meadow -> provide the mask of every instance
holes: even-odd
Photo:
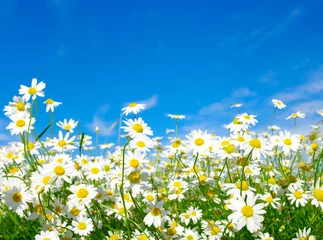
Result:
[[[52,122],[53,114],[58,111],[61,103],[45,96],[46,83],[33,79],[30,86],[21,85],[17,96],[4,107],[4,113],[10,122],[7,128],[11,135],[16,135],[21,141],[11,142],[0,148],[0,213],[0,239],[66,240],[75,239],[106,239],[110,240],[127,239],[137,240],[158,239],[192,240],[249,239],[269,240],[278,239],[323,239],[323,191],[322,174],[323,146],[321,133],[323,110],[317,109],[316,125],[309,126],[312,130],[302,135],[297,132],[297,122],[307,115],[298,111],[287,118],[295,127],[292,132],[270,124],[283,108],[288,107],[281,100],[272,99],[272,108],[267,109],[272,115],[264,132],[255,132],[251,129],[258,123],[257,116],[240,111],[241,103],[230,106],[237,109],[237,115],[232,117],[232,122],[226,125],[227,135],[219,136],[200,129],[191,129],[185,137],[179,138],[178,123],[185,119],[184,115],[168,114],[174,121],[174,129],[168,129],[163,137],[154,136],[153,129],[159,126],[150,126],[139,115],[145,108],[144,104],[134,102],[122,109],[123,116],[120,128],[125,137],[119,147],[117,143],[98,144],[97,137],[101,129],[96,129],[96,139],[78,130],[78,122],[74,119]],[[48,114],[50,121],[42,132],[34,132],[39,114]],[[46,104],[46,112],[37,111],[40,104]]]

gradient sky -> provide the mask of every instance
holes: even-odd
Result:
[[[7,0],[0,3],[0,76],[1,86],[0,105],[5,106],[17,94],[20,85],[30,85],[33,77],[46,83],[45,96],[64,103],[53,113],[56,121],[66,118],[80,119],[82,130],[93,135],[95,126],[100,126],[101,142],[108,138],[116,138],[116,130],[109,132],[108,127],[119,118],[120,111],[127,103],[135,101],[147,103],[149,108],[141,114],[157,135],[163,135],[166,128],[174,128],[174,121],[165,116],[169,113],[185,114],[188,119],[181,121],[181,133],[185,133],[194,128],[208,129],[216,133],[223,133],[222,125],[231,121],[237,111],[229,107],[238,101],[244,104],[242,111],[258,115],[260,129],[265,126],[273,110],[270,99],[277,98],[284,101],[289,107],[279,112],[272,123],[284,127],[291,127],[293,122],[283,120],[291,113],[298,110],[307,113],[307,118],[300,121],[300,129],[307,129],[308,125],[320,120],[315,110],[323,108],[323,58],[322,1],[192,1],[176,1],[138,0],[127,1],[85,0]],[[0,142],[10,140],[9,132],[5,129],[9,122],[3,114],[0,118]],[[38,129],[46,125],[49,117],[45,112],[45,106],[40,106]]]

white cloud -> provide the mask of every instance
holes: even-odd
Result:
[[[114,134],[115,132],[115,127],[118,122],[118,120],[112,121],[106,121],[104,117],[104,116],[108,111],[110,107],[108,104],[101,107],[96,111],[94,115],[91,123],[86,124],[86,126],[90,131],[94,132],[96,127],[100,128],[99,129],[99,135],[104,136],[110,136]]]
[[[323,100],[313,100],[311,101],[303,102],[295,104],[291,107],[291,109],[293,112],[300,111],[306,113],[307,115],[310,114],[316,114],[317,110],[322,109],[323,107]]]
[[[257,93],[252,91],[248,88],[240,88],[234,90],[229,98],[225,98],[218,102],[213,103],[209,105],[203,107],[199,110],[198,114],[201,115],[208,115],[213,113],[217,113],[221,112],[226,109],[229,109],[231,105],[237,103],[242,98],[244,98],[253,97],[257,95]]]
[[[278,73],[274,71],[268,71],[268,72],[264,74],[264,75],[259,78],[259,82],[262,83],[267,83],[275,85],[277,85],[277,81],[274,80],[274,78]]]
[[[269,39],[285,32],[295,19],[299,17],[300,16],[302,12],[302,8],[300,7],[296,7],[281,21],[278,22],[272,27],[267,31],[263,31],[259,32],[262,34],[257,34],[257,38],[254,38],[254,41],[245,49],[248,53],[249,52],[255,49],[264,43]]]
[[[157,106],[158,102],[158,97],[157,95],[153,95],[153,96],[145,100],[141,100],[137,102],[139,103],[146,104],[145,110],[146,109],[150,109],[156,106]]]
[[[310,80],[306,83],[299,85],[295,87],[286,89],[273,95],[271,98],[275,98],[286,102],[291,102],[299,100],[303,100],[311,97],[311,95],[317,94],[323,91],[323,65],[320,65],[310,76]]]
[[[235,90],[234,90],[231,95],[231,98],[240,98],[249,97],[256,96],[257,94],[256,92],[252,92],[249,88],[240,88]]]

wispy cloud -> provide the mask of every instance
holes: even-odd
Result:
[[[258,82],[268,84],[274,85],[278,85],[278,82],[274,79],[277,75],[278,73],[274,71],[269,71],[267,72],[259,78]]]
[[[300,16],[303,10],[302,7],[296,7],[282,20],[273,25],[271,28],[266,31],[261,31],[259,35],[258,33],[254,39],[253,37],[252,40],[245,50],[247,52],[253,51],[255,49],[264,43],[269,40],[269,39],[281,34],[286,31],[291,24]],[[257,30],[253,30],[255,31],[252,31],[251,35],[256,32],[257,34]]]
[[[94,132],[96,127],[100,128],[99,129],[99,135],[104,136],[110,136],[114,134],[115,133],[114,128],[117,122],[118,122],[117,118],[115,121],[109,121],[105,120],[105,116],[108,111],[110,107],[108,104],[101,107],[96,111],[94,115],[91,123],[86,124],[86,127],[92,132]]]
[[[238,101],[243,98],[254,97],[258,94],[257,93],[252,91],[248,88],[238,88],[240,89],[236,89],[232,92],[230,97],[222,99],[221,101],[213,103],[209,105],[205,106],[199,110],[198,114],[201,115],[208,115],[213,113],[217,113],[230,108],[230,106]]]
[[[297,86],[292,88],[284,89],[284,91],[279,92],[272,96],[271,98],[276,98],[286,102],[291,102],[309,98],[312,95],[317,94],[323,91],[323,65],[321,65],[310,75],[309,80],[308,82]]]
[[[316,114],[317,110],[322,109],[323,107],[323,100],[310,100],[312,101],[308,101],[294,104],[291,108],[292,111],[294,112],[298,111],[305,112],[307,115],[312,114]]]
[[[158,102],[158,97],[157,95],[153,95],[153,96],[147,99],[143,100],[136,101],[139,103],[146,104],[145,110],[146,109],[150,109],[156,106],[157,106]]]
[[[305,68],[308,64],[310,60],[308,59],[310,58],[306,58],[298,64],[297,64],[292,68],[296,69]]]

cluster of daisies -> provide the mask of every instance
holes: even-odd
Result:
[[[175,119],[175,129],[166,129],[167,140],[153,136],[153,132],[149,126],[138,114],[145,109],[145,104],[133,103],[122,109],[125,119],[120,127],[125,134],[124,146],[115,146],[111,143],[100,144],[93,142],[91,136],[73,133],[79,122],[72,119],[52,123],[52,113],[61,103],[49,98],[43,102],[51,117],[49,125],[42,134],[35,132],[37,101],[44,96],[45,83],[33,79],[30,87],[21,85],[18,96],[4,108],[4,113],[11,121],[7,127],[12,135],[17,135],[19,142],[12,142],[0,149],[0,177],[1,219],[0,223],[10,217],[26,222],[26,226],[38,230],[34,237],[38,240],[75,239],[107,239],[111,240],[126,239],[138,240],[155,239],[213,240],[228,239],[258,239],[262,240],[285,239],[323,239],[323,192],[322,173],[323,147],[320,125],[312,125],[313,130],[306,136],[282,130],[276,125],[266,126],[266,132],[258,133],[249,130],[258,123],[257,116],[239,112],[231,122],[224,126],[229,132],[228,136],[217,136],[206,131],[193,130],[186,136],[180,137],[178,131],[178,120],[186,119],[184,115],[168,114],[170,118]],[[282,101],[273,99],[274,113],[287,107]],[[297,112],[286,118],[295,120],[305,117],[305,113]],[[100,147],[100,155],[92,151]],[[242,103],[231,106],[240,109]],[[323,110],[319,110],[318,114],[323,116]],[[54,127],[60,130],[55,134]],[[101,133],[97,127],[96,134]]]

